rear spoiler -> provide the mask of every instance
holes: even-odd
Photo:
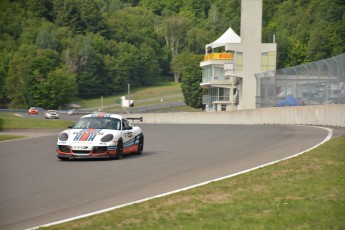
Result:
[[[143,117],[134,118],[134,117],[129,118],[128,116],[127,120],[132,120],[133,121],[137,120],[141,122],[143,122]]]

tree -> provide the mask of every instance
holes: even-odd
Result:
[[[215,36],[215,32],[220,30],[218,28],[220,21],[220,13],[218,8],[216,4],[212,4],[210,9],[208,13],[208,18],[207,20],[208,26],[210,29],[212,35]]]
[[[64,54],[62,56],[66,65],[70,67],[73,71],[75,73],[78,75],[88,64],[88,62],[91,58],[92,54],[94,51],[92,46],[92,42],[90,37],[88,37],[81,35],[76,35],[78,36],[68,38],[67,45],[65,49],[62,54]]]
[[[43,78],[47,76],[49,72],[53,70],[58,67],[61,63],[60,57],[58,52],[50,49],[38,49],[36,53],[35,57],[33,57],[31,62],[30,65],[30,70],[31,72],[35,72],[38,78]],[[39,81],[39,79],[36,80]]]
[[[161,70],[154,49],[148,44],[147,43],[143,43],[140,48],[138,54],[139,55],[138,60],[138,65],[141,67],[139,72],[138,73],[138,82],[139,80],[141,86],[147,86],[157,82],[161,73]]]
[[[140,3],[141,6],[148,9],[153,12],[153,13],[157,15],[161,15],[163,10],[165,6],[165,3],[162,1],[157,1],[145,0],[141,0]]]
[[[194,108],[203,108],[202,100],[203,90],[200,86],[200,84],[202,81],[202,75],[200,66],[199,65],[201,59],[202,61],[202,56],[200,55],[196,55],[191,54],[187,55],[190,57],[186,58],[186,62],[187,60],[186,66],[183,70],[183,75],[181,88],[184,96],[185,104]]]
[[[104,20],[102,17],[101,12],[95,0],[76,0],[77,2],[78,11],[80,12],[80,19],[82,27],[82,29],[81,27],[83,33],[90,32],[97,33],[95,32],[102,33],[106,30],[106,26],[105,25]]]
[[[97,6],[89,1],[87,2],[75,0],[66,0],[62,1],[58,0],[53,0],[53,13],[54,23],[59,26],[67,27],[75,33],[80,34],[86,33],[88,30],[87,24],[91,26],[90,30],[93,31],[94,25],[97,20],[97,15],[95,16],[96,13],[91,8],[90,12],[88,6],[87,8],[87,4],[91,4],[91,6]],[[97,12],[97,7],[93,9]],[[90,13],[89,17],[86,15]],[[96,18],[94,21],[94,16]]]
[[[0,107],[3,107],[5,103],[7,96],[5,85],[5,80],[6,72],[2,66],[0,66]]]
[[[13,50],[17,49],[15,42],[15,40],[8,34],[2,34],[0,41],[0,107],[7,107],[7,104],[9,100],[7,94],[6,77],[8,76],[9,64],[10,61],[13,55]]]
[[[78,95],[85,98],[91,98],[97,96],[107,95],[112,94],[113,91],[111,79],[106,72],[105,64],[104,63],[103,58],[99,55],[94,54],[88,62],[88,63],[83,69],[77,76],[78,91]]]
[[[13,55],[9,62],[8,67],[8,74],[5,80],[8,98],[12,101],[10,107],[14,108],[29,107],[32,101],[32,92],[26,87],[29,85],[29,81],[30,65],[32,58],[35,54],[35,48],[31,45],[22,45],[17,52],[13,53]]]
[[[120,42],[122,43],[118,43],[118,50],[116,56],[117,56],[116,60],[115,69],[116,74],[115,78],[115,82],[119,82],[118,83],[121,89],[125,89],[127,86],[127,84],[131,84],[132,88],[139,85],[138,73],[143,67],[139,68],[138,59],[138,49],[133,45],[126,42]]]
[[[149,11],[141,7],[127,7],[118,12],[114,12],[108,15],[107,24],[108,27],[111,28],[112,34],[112,39],[113,39],[119,42],[125,41],[134,45],[140,47],[141,43],[146,42],[152,44],[157,43],[157,35],[155,32],[156,27],[158,23],[158,18]]]
[[[162,32],[165,39],[166,46],[169,48],[171,55],[172,59],[182,50],[185,45],[185,41],[186,33],[190,24],[188,20],[184,18],[175,16],[166,19],[164,23]],[[179,78],[178,73],[174,72],[174,76],[175,82],[177,82]]]
[[[65,66],[60,67],[63,64],[60,59],[58,52],[53,50],[48,49],[46,50],[38,50],[36,56],[33,57],[29,65],[29,69],[25,84],[26,95],[29,95],[28,101],[33,105],[43,107],[48,109],[53,108],[57,109],[57,107],[69,103],[76,93],[75,75]]]
[[[191,53],[186,51],[180,54],[175,55],[171,63],[171,67],[174,72],[175,80],[175,82],[179,82],[181,76],[184,71],[185,73],[185,68],[187,68],[187,65],[185,64],[189,63],[189,60],[187,60],[191,57]]]
[[[218,14],[218,19],[219,20],[215,19],[217,24],[215,28],[215,32],[214,36],[220,35],[229,28],[229,25],[238,34],[240,34],[240,19],[241,5],[241,1],[237,0],[232,0],[224,1],[220,0],[213,3],[217,6],[215,7],[218,11],[216,15],[216,18]],[[209,23],[212,23],[214,19],[214,15],[209,15]],[[211,13],[213,12],[209,12],[209,14]]]
[[[332,51],[330,40],[328,34],[325,34],[324,31],[327,31],[327,25],[325,24],[318,24],[318,26],[313,29],[312,30],[310,34],[310,39],[308,43],[308,51],[307,49],[308,55],[308,59],[311,61],[315,61],[329,57]]]
[[[54,24],[50,22],[44,22],[40,25],[35,41],[35,45],[36,45],[38,49],[51,49],[60,52],[63,50],[64,46],[64,41],[67,37],[71,36],[71,33],[67,28],[63,27],[58,27]]]
[[[111,84],[110,83],[111,87],[112,93],[118,93],[122,91],[124,90],[121,87],[121,80],[119,76],[118,78],[117,71],[117,67],[116,69],[117,62],[117,58],[114,56],[110,55],[106,55],[103,57],[105,69],[106,72],[109,76]],[[123,87],[125,86],[123,85],[122,85]]]
[[[209,9],[210,9],[211,5],[211,1],[209,0],[199,1],[201,0],[190,0],[188,1],[183,1],[183,5],[180,10],[180,15],[191,19],[192,20],[201,21],[205,19],[207,17]]]
[[[39,84],[38,91],[40,95],[39,99],[40,103],[39,104],[43,107],[49,109],[58,109],[60,106],[67,105],[73,100],[75,95],[77,91],[76,78],[72,71],[65,66],[64,67],[58,68],[52,71],[47,75],[47,79],[41,84]]]
[[[212,35],[211,31],[206,30],[206,29],[195,27],[194,27],[187,31],[186,37],[186,41],[189,53],[190,52],[196,54],[201,54],[205,52],[205,45],[211,42]]]
[[[24,107],[37,105],[42,93],[36,95],[37,89],[48,80],[50,75],[57,75],[58,69],[69,69],[74,75],[77,83],[78,97],[97,97],[101,95],[109,95],[127,88],[128,82],[134,87],[152,84],[156,81],[174,75],[174,81],[184,81],[190,61],[184,57],[184,53],[203,54],[205,45],[213,41],[231,26],[240,35],[241,0],[84,0],[1,0],[0,9],[0,85],[0,92],[2,99],[11,100],[12,107]],[[277,54],[277,64],[279,68],[330,57],[345,52],[345,7],[344,0],[263,0],[263,42],[271,42],[275,33],[278,47]]]
[[[53,21],[52,10],[53,12],[53,4],[51,0],[29,0],[31,1],[27,1],[27,4],[29,9],[28,11],[37,17],[42,17],[48,20],[49,21]]]
[[[287,47],[289,51],[289,52],[286,59],[284,63],[284,66],[293,66],[303,64],[308,62],[307,57],[307,45],[303,44],[300,40],[292,36],[288,38],[289,47]]]
[[[22,28],[23,18],[25,18],[25,8],[22,1],[17,2],[13,2],[9,0],[2,0],[0,6],[0,35],[2,38],[3,34],[7,34],[14,38],[16,40],[20,38],[22,34]]]

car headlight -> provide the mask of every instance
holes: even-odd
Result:
[[[109,134],[105,135],[105,136],[101,138],[101,142],[109,142],[113,140],[114,136],[112,134]]]
[[[61,132],[58,138],[60,141],[67,141],[68,139],[68,134],[64,132],[62,134]]]

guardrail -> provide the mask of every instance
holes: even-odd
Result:
[[[341,104],[330,104],[326,105],[299,106],[289,107],[278,107],[244,110],[221,112],[187,112],[165,113],[130,114],[132,115],[145,117],[143,123],[155,123],[178,124],[269,124],[308,125],[331,126],[345,127],[345,105]]]
[[[294,106],[288,107],[276,107],[256,109],[219,112],[181,112],[159,113],[132,113],[131,116],[139,117],[143,117],[143,123],[154,123],[177,124],[269,124],[308,125],[331,126],[345,127],[345,104],[328,104],[326,105]],[[0,112],[26,112],[26,110],[8,110],[0,109]]]

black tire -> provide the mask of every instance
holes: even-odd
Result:
[[[67,158],[58,156],[58,159],[62,161],[67,161],[69,159]]]
[[[123,157],[123,144],[121,140],[120,141],[119,139],[118,144],[116,148],[116,159],[122,159]]]
[[[138,155],[142,154],[144,147],[144,137],[142,133],[139,138],[138,150],[136,154]]]

